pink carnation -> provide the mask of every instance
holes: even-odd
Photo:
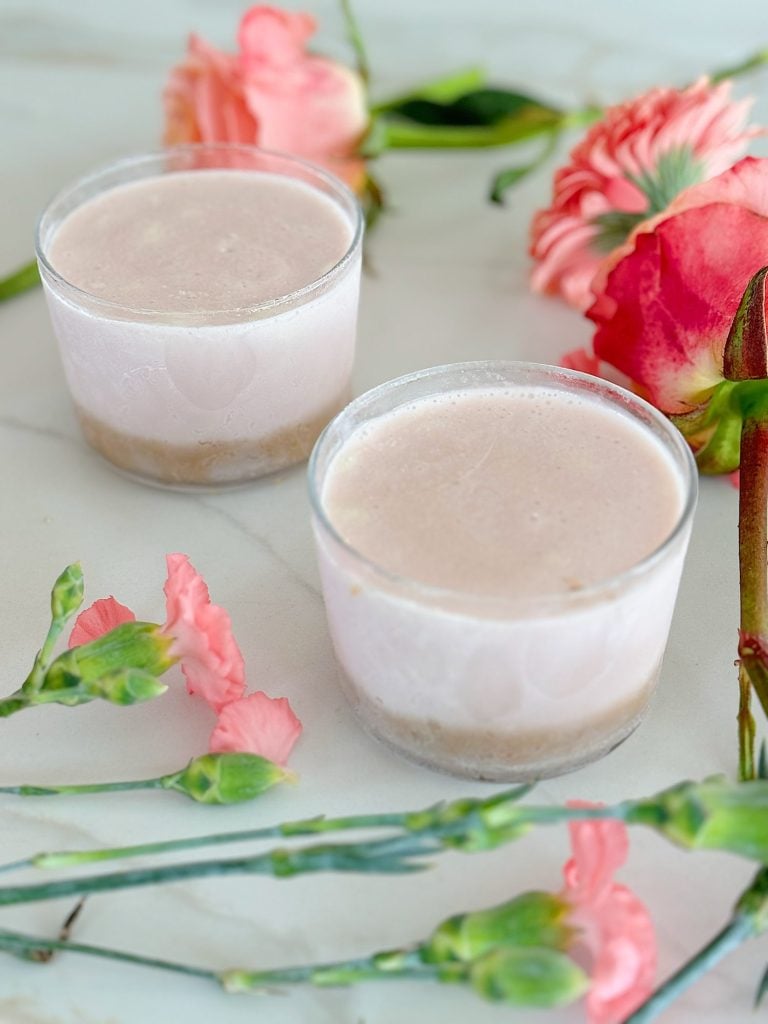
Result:
[[[135,614],[128,608],[116,600],[112,595],[103,599],[99,599],[79,614],[76,620],[68,642],[68,647],[71,648],[85,644],[97,639],[121,624],[136,620]]]
[[[165,588],[167,615],[164,631],[174,638],[170,654],[180,659],[189,694],[200,695],[218,712],[228,703],[241,697],[245,687],[244,661],[232,632],[230,617],[224,609],[211,603],[208,587],[184,554],[171,554],[166,557],[168,573]]]
[[[292,710],[287,698],[272,699],[262,692],[257,692],[225,705],[220,711],[217,724],[210,739],[209,750],[214,753],[233,752],[243,752],[257,754],[284,766],[302,730],[301,723]]]
[[[572,907],[568,919],[579,931],[572,951],[591,976],[591,985],[586,1002],[589,1024],[618,1024],[644,1001],[652,990],[656,966],[656,941],[651,919],[643,903],[627,888],[614,882],[613,875],[625,862],[628,851],[628,832],[621,822],[601,820],[571,822],[569,826],[573,855],[564,867],[565,887],[560,895]],[[590,806],[573,802],[570,806]]]
[[[254,6],[241,19],[238,35],[239,53],[222,53],[196,35],[191,36],[185,61],[171,72],[164,94],[166,117],[165,141],[168,145],[202,142],[228,142],[248,144],[289,153],[320,163],[347,181],[353,188],[362,189],[365,177],[364,161],[356,154],[359,143],[367,128],[368,116],[362,80],[354,71],[332,60],[309,53],[307,46],[317,26],[311,15],[286,12],[274,7]]]
[[[745,126],[752,99],[735,102],[730,100],[731,82],[713,85],[705,77],[686,89],[656,88],[628,102],[607,109],[602,119],[590,129],[584,140],[571,151],[569,163],[555,174],[552,206],[537,213],[532,222],[530,252],[537,264],[532,273],[531,283],[535,291],[561,295],[571,306],[584,311],[593,300],[592,283],[601,261],[645,218],[662,212],[675,196],[686,187],[721,173],[745,152],[748,142],[762,130]]]

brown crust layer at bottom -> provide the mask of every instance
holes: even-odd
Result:
[[[227,441],[205,440],[185,445],[164,442],[119,431],[92,416],[79,407],[75,408],[85,440],[111,463],[130,474],[173,486],[213,486],[253,480],[307,459],[317,438],[324,427],[350,400],[346,393],[312,418],[283,428],[271,434],[257,438]]]
[[[636,695],[587,722],[568,728],[509,731],[481,728],[446,726],[429,717],[423,718],[392,714],[365,694],[340,670],[343,689],[354,711],[371,734],[410,760],[451,775],[501,782],[528,782],[568,773],[606,755],[630,735],[640,723],[656,686],[658,670]]]

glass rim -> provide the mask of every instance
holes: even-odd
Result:
[[[698,499],[698,471],[691,449],[678,429],[657,409],[643,398],[612,382],[589,374],[549,364],[510,360],[480,360],[440,365],[412,372],[380,384],[358,396],[328,423],[314,445],[308,464],[308,486],[311,510],[318,524],[344,552],[392,587],[405,591],[404,596],[420,603],[431,602],[461,613],[476,607],[486,613],[496,610],[508,616],[513,612],[555,613],[594,604],[628,586],[648,573],[678,544],[691,523]],[[666,444],[668,454],[678,454],[673,470],[681,479],[681,505],[674,524],[662,542],[644,557],[626,569],[575,591],[545,594],[523,598],[518,595],[487,595],[429,584],[392,571],[365,555],[341,536],[326,513],[318,484],[318,463],[328,445],[333,428],[359,409],[387,392],[396,390],[412,382],[445,376],[450,372],[481,370],[501,372],[543,373],[554,381],[563,379],[590,385],[599,398],[607,394],[619,400],[636,422],[642,422],[638,413],[645,414],[660,430],[659,443]]]
[[[42,209],[35,227],[35,254],[46,282],[64,288],[73,299],[85,304],[121,314],[123,319],[150,320],[157,323],[191,324],[208,323],[211,318],[228,318],[223,322],[240,322],[259,318],[259,314],[281,311],[282,307],[301,302],[342,274],[360,248],[364,231],[364,215],[358,198],[342,180],[318,164],[285,152],[239,143],[196,143],[172,146],[122,157],[102,164],[72,181],[53,195]],[[147,309],[113,301],[94,294],[74,284],[55,269],[48,259],[43,234],[44,226],[56,207],[85,186],[93,185],[109,174],[180,155],[217,152],[271,158],[308,172],[323,181],[336,201],[343,200],[349,208],[352,230],[352,236],[344,253],[335,264],[321,275],[297,289],[251,305],[196,312]],[[122,182],[100,189],[82,202],[111,189],[131,182]],[[159,167],[157,173],[180,173],[176,171],[163,172]],[[317,189],[315,184],[307,182],[310,187]]]

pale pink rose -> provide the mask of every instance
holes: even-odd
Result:
[[[220,710],[217,724],[210,739],[209,750],[213,753],[237,752],[257,754],[281,765],[285,764],[302,730],[301,723],[292,710],[287,698],[271,698],[262,692],[257,692],[227,704]]]
[[[364,162],[356,153],[369,122],[363,83],[358,74],[335,61],[309,53],[307,45],[317,26],[311,15],[290,13],[270,6],[256,6],[244,13],[238,32],[239,52],[235,55],[221,53],[194,34],[190,39],[186,61],[171,72],[164,94],[166,113],[165,143],[172,144],[203,142],[234,142],[251,144],[304,157],[327,167],[356,189],[362,188],[365,177]]]
[[[663,211],[678,193],[689,186],[720,174],[745,152],[748,142],[763,130],[745,125],[752,100],[730,101],[731,82],[713,85],[705,77],[686,89],[657,88],[623,104],[609,108],[571,153],[569,163],[555,174],[552,206],[535,214],[531,229],[530,253],[537,264],[530,279],[534,290],[559,295],[582,312],[593,302],[593,280],[603,259],[624,241],[638,223]]]
[[[168,575],[164,590],[166,597],[167,618],[163,631],[174,638],[169,653],[180,660],[189,693],[200,696],[209,703],[217,713],[227,704],[242,697],[245,687],[244,664],[242,655],[233,635],[230,617],[224,609],[211,603],[208,587],[184,554],[166,555]]]
[[[565,884],[561,896],[571,907],[569,920],[579,931],[571,951],[592,978],[586,1002],[589,1024],[618,1024],[651,994],[656,967],[656,941],[651,919],[643,903],[627,888],[614,882],[613,875],[625,862],[628,851],[628,832],[621,822],[605,820],[571,822],[569,826],[573,855],[564,867]],[[569,806],[590,806],[572,802]]]
[[[85,644],[97,639],[119,625],[136,620],[135,614],[128,608],[116,600],[112,595],[103,599],[99,599],[78,615],[68,641],[68,647],[71,648]]]

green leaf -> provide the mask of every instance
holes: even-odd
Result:
[[[572,960],[562,953],[548,949],[526,948],[496,948],[479,958],[470,965],[469,980],[474,991],[486,1000],[520,1006],[554,1007],[568,1004],[582,996],[589,986],[589,978]]]
[[[375,116],[398,108],[408,101],[418,99],[432,101],[439,103],[450,103],[462,96],[478,89],[485,84],[485,71],[481,68],[469,68],[443,76],[421,85],[405,94],[380,101],[372,105],[370,109],[371,114]]]
[[[37,262],[33,260],[5,278],[0,280],[0,302],[6,301],[11,298],[35,287],[40,284],[40,277]]]
[[[248,753],[215,753],[201,756],[192,760],[184,770],[165,777],[162,784],[164,788],[178,791],[201,803],[212,804],[231,804],[251,800],[276,784],[290,779],[292,773],[262,756]]]
[[[79,609],[83,601],[84,593],[84,578],[80,563],[73,563],[66,568],[55,581],[51,595],[51,611],[53,619],[58,622],[66,621]]]
[[[413,97],[405,100],[398,105],[389,107],[388,112],[421,125],[436,126],[475,127],[495,125],[504,120],[516,118],[533,110],[560,117],[562,111],[529,95],[500,88],[486,87],[467,92],[450,101],[441,102],[421,97]]]

